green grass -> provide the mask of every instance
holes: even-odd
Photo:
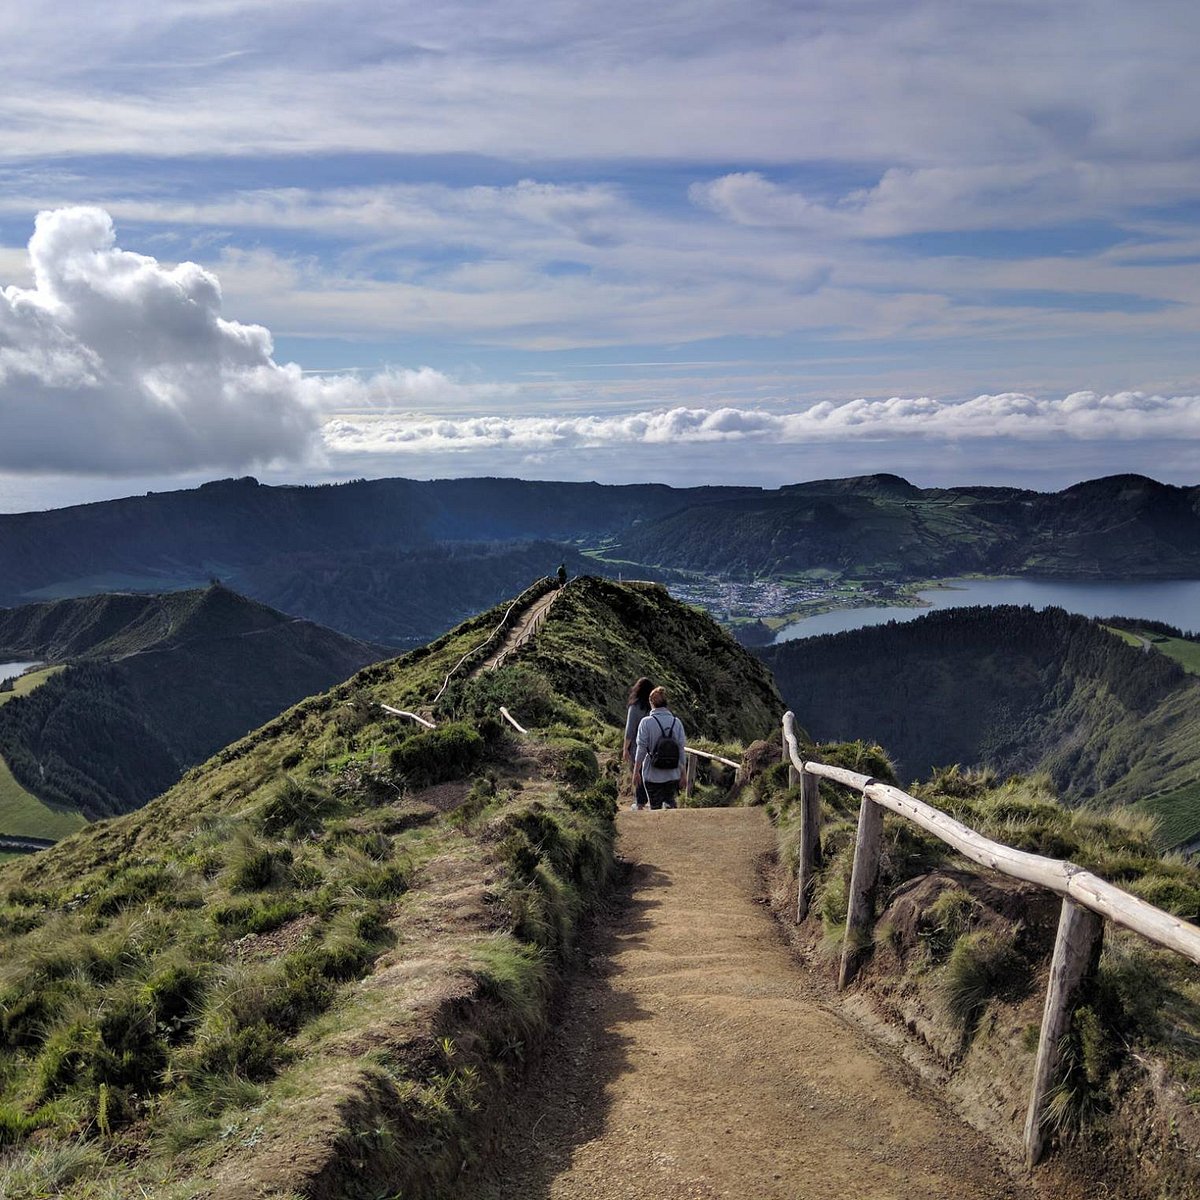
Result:
[[[1200,836],[1200,780],[1181,788],[1141,800],[1131,806],[1134,810],[1149,815],[1159,822],[1155,840],[1164,848],[1174,847]]]
[[[1154,643],[1156,649],[1177,661],[1191,674],[1200,675],[1200,643],[1178,638],[1168,638],[1162,641]]]
[[[12,690],[0,692],[0,706],[17,697],[26,695],[45,682],[54,675],[62,671],[64,667],[60,665],[48,667],[22,675],[16,678]]]
[[[4,760],[0,757],[0,834],[44,838],[57,840],[77,831],[88,823],[79,812],[51,807],[24,789],[12,774]]]
[[[1144,630],[1133,632],[1107,625],[1105,629],[1114,634],[1130,645],[1141,647],[1144,640],[1149,640],[1154,650],[1162,653],[1177,662],[1190,674],[1200,675],[1200,642],[1180,638],[1164,637],[1160,634]]]
[[[611,872],[616,787],[603,755],[618,745],[627,685],[655,651],[653,667],[692,707],[698,732],[733,738],[751,706],[771,728],[781,704],[763,670],[711,622],[676,603],[660,588],[626,588],[587,579],[572,581],[537,638],[485,683],[452,685],[437,706],[438,730],[427,734],[381,710],[381,701],[410,711],[429,705],[447,671],[495,627],[506,605],[467,622],[430,646],[370,667],[323,695],[310,698],[187,773],[175,787],[136,813],[89,826],[54,849],[0,869],[0,1115],[21,1143],[0,1166],[0,1195],[26,1169],[44,1193],[85,1200],[104,1179],[114,1195],[197,1187],[230,1164],[254,1181],[256,1156],[327,1135],[353,1087],[357,1127],[372,1134],[369,1179],[340,1180],[346,1194],[448,1195],[471,1145],[471,1113],[487,1089],[517,1068],[545,1027],[547,985],[572,950],[577,922]],[[517,739],[487,714],[502,699],[518,702],[542,723],[537,736]],[[420,799],[424,784],[468,776],[461,806],[445,814]],[[87,1146],[68,1183],[48,1147]]]
[[[45,803],[24,788],[13,776],[5,761],[0,757],[0,834],[43,838],[57,840],[77,831],[88,823],[80,812],[53,807]],[[63,670],[63,666],[51,666],[16,678],[13,691],[0,693],[0,706],[17,696],[26,695],[57,673]]]

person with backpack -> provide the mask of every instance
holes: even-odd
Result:
[[[643,782],[651,809],[675,808],[683,769],[686,740],[683,724],[669,710],[666,690],[658,685],[649,694],[651,711],[638,725],[634,766],[635,795]]]
[[[636,746],[636,740],[640,723],[650,712],[649,696],[654,687],[653,681],[646,677],[639,677],[631,687],[627,699],[627,715],[622,748],[622,760],[633,765]],[[635,783],[632,809],[636,810],[649,807],[649,799],[643,783]]]

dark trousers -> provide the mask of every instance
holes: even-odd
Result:
[[[651,809],[668,808],[675,808],[679,785],[679,780],[662,782],[652,782],[646,781],[644,785],[649,796],[649,805]]]

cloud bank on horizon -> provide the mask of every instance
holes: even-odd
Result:
[[[13,10],[0,51],[7,85],[0,101],[0,301],[0,508],[17,474],[53,497],[87,473],[161,482],[248,467],[301,479],[360,472],[557,474],[769,481],[770,473],[891,468],[933,481],[1058,482],[1127,469],[1191,480],[1200,390],[1200,162],[1192,115],[1200,104],[1200,8],[1186,0],[1065,0],[1053,6],[959,5],[942,0],[814,0],[545,6],[517,0],[286,5],[280,0],[91,7],[65,0],[51,12]],[[822,459],[770,464],[753,446],[820,447]]]
[[[515,384],[458,381],[432,368],[306,375],[295,363],[276,363],[269,330],[222,318],[218,276],[189,261],[172,266],[118,247],[111,217],[99,208],[72,208],[40,213],[27,250],[34,286],[0,289],[0,470],[121,475],[292,464],[326,468],[372,458],[410,462],[421,455],[508,454],[511,467],[525,456],[586,450],[754,444],[803,446],[868,441],[1009,439],[1018,442],[1106,441],[1115,442],[1200,441],[1200,395],[1075,392],[1060,398],[1007,393],[952,400],[903,396],[815,402],[798,409],[721,405],[607,413],[481,413],[479,409],[529,407],[534,399]]]

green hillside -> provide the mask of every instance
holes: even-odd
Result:
[[[579,552],[590,549],[602,570],[660,579],[678,571],[751,579],[765,577],[830,582],[926,580],[972,572],[1084,579],[1200,578],[1200,489],[1168,486],[1140,476],[1115,476],[1048,493],[994,487],[918,488],[893,475],[805,482],[780,488],[625,486],[502,479],[358,481],[323,487],[263,486],[251,479],[217,481],[191,490],[140,496],[42,513],[0,514],[0,605],[124,590],[186,590],[214,577],[266,604],[363,638],[403,647],[424,640],[566,559],[572,575],[588,569]]]
[[[1140,476],[1118,476],[1092,481],[1051,494],[982,487],[920,489],[892,475],[821,481],[781,488],[776,492],[717,497],[644,522],[621,535],[611,554],[636,561],[711,573],[776,576],[826,572],[838,578],[928,579],[974,573],[1089,579],[1200,577],[1200,493],[1194,488],[1171,487]]]
[[[40,659],[70,658],[70,665],[17,680],[17,695],[0,692],[0,752],[14,779],[3,791],[19,806],[19,790],[58,808],[98,817],[131,810],[171,785],[187,768],[302,697],[340,680],[384,654],[383,650],[283,614],[217,587],[156,596],[116,595],[47,603],[0,611],[0,646],[5,654]],[[57,836],[48,823],[42,836]]]
[[[86,823],[86,818],[79,811],[49,805],[24,787],[16,780],[4,759],[0,756],[0,835],[23,836],[45,839],[59,839],[76,831]],[[61,671],[61,667],[53,666],[30,671],[12,681],[12,689],[0,692],[0,706],[11,700],[28,694]]]
[[[663,590],[578,579],[558,597],[539,636],[496,673],[457,679],[435,711],[438,728],[427,732],[380,709],[427,707],[446,674],[495,630],[504,608],[484,613],[426,648],[366,668],[333,690],[306,700],[215,756],[140,811],[89,827],[50,851],[0,870],[0,1131],[11,1149],[0,1172],[2,1194],[194,1196],[448,1194],[500,1084],[533,1049],[546,1026],[549,988],[557,966],[569,956],[580,913],[605,882],[612,860],[615,757],[624,692],[634,673],[648,667],[669,684],[690,727],[713,736],[771,734],[782,705],[765,671],[706,617],[669,599]],[[523,740],[495,719],[504,702],[535,730]]]
[[[788,643],[755,651],[775,674],[784,695],[807,728],[818,738],[867,737],[889,747],[904,778],[924,778],[936,767],[955,763],[989,766],[1000,773],[1046,771],[1067,803],[1097,806],[1124,804],[1189,787],[1200,778],[1200,682],[1170,658],[1124,643],[1094,621],[1055,610],[1001,607],[947,610],[912,621]],[[1184,834],[1200,833],[1200,811],[1195,825]]]

